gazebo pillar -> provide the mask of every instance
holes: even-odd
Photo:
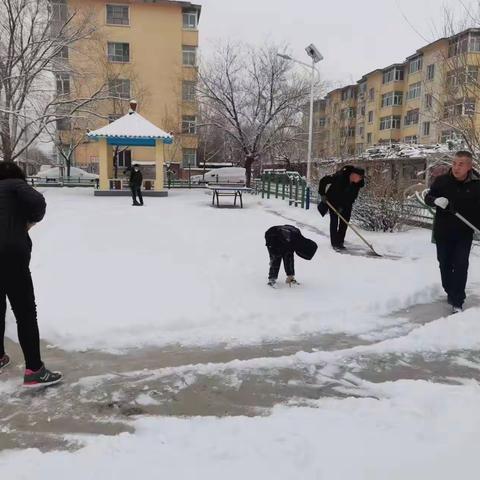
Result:
[[[156,139],[155,146],[155,158],[156,172],[155,187],[155,191],[159,192],[164,190],[164,144],[162,139]]]
[[[99,163],[99,189],[106,191],[110,190],[109,179],[113,178],[113,150],[112,146],[108,144],[107,138],[102,138],[98,140]]]

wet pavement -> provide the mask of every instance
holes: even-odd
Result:
[[[204,415],[264,415],[276,404],[285,403],[300,405],[324,397],[364,396],[362,381],[380,382],[404,379],[422,379],[448,383],[458,383],[471,378],[480,380],[480,352],[464,351],[431,354],[372,354],[354,348],[374,344],[376,338],[393,338],[404,335],[415,328],[448,315],[448,305],[441,299],[430,304],[418,305],[390,314],[389,319],[398,320],[400,328],[387,332],[376,332],[364,338],[354,336],[326,334],[295,338],[291,340],[228,348],[225,344],[205,348],[189,348],[174,344],[164,348],[145,348],[114,355],[96,351],[69,352],[43,345],[45,363],[51,367],[60,366],[65,370],[66,378],[63,384],[39,391],[21,390],[22,360],[18,346],[8,341],[6,347],[12,355],[12,364],[0,374],[0,449],[34,447],[46,451],[54,449],[75,449],[81,447],[69,434],[110,435],[134,431],[131,420],[138,415],[166,415],[181,416]],[[293,358],[299,352],[350,352],[338,362],[273,362],[273,360]],[[469,306],[480,305],[480,297],[471,296]]]

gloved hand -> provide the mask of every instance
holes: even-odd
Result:
[[[445,210],[448,206],[449,205],[449,201],[447,198],[443,197],[439,197],[434,200],[434,203],[436,206]]]

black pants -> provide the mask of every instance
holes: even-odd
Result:
[[[133,185],[130,187],[131,189],[133,203],[139,203],[142,205],[143,205],[143,199],[141,191],[141,186],[133,186]],[[139,201],[140,202],[137,202],[137,196]]]
[[[4,346],[6,303],[7,296],[17,322],[18,338],[25,358],[26,368],[36,371],[41,368],[42,364],[40,352],[40,344],[33,284],[29,267],[30,257],[29,253],[0,253],[0,356],[5,355]]]
[[[295,276],[294,265],[294,251],[289,251],[282,254],[272,251],[272,249],[267,247],[269,252],[270,260],[269,279],[277,279],[282,261],[283,260],[285,271],[287,276]]]
[[[453,306],[462,307],[466,297],[465,290],[468,276],[469,258],[472,242],[472,238],[468,237],[453,237],[449,238],[436,239],[437,252],[437,256],[439,263],[443,288],[447,294],[450,302]]]
[[[332,246],[342,246],[344,242],[348,225],[331,209],[329,209],[330,217],[330,237]],[[350,220],[352,211],[352,205],[347,207],[343,207],[336,208],[343,217],[348,221]]]

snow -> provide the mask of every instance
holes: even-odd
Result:
[[[87,445],[75,453],[61,452],[40,453],[37,449],[0,454],[0,469],[4,478],[46,480],[64,478],[75,480],[95,478],[123,480],[140,476],[144,478],[207,479],[266,479],[289,480],[293,478],[343,480],[402,480],[406,478],[428,480],[472,479],[477,477],[478,461],[477,445],[480,439],[480,413],[478,406],[480,387],[474,383],[461,386],[439,385],[421,381],[401,381],[376,385],[365,383],[365,398],[327,399],[312,402],[308,407],[276,407],[268,417],[194,418],[187,419],[167,418],[145,418],[135,421],[136,434],[122,434],[115,437],[76,437]]]
[[[143,138],[171,140],[172,136],[156,126],[141,115],[135,112],[131,112],[123,116],[111,123],[99,129],[86,133],[89,138],[119,137],[136,138]]]
[[[384,317],[390,312],[418,302],[429,302],[441,294],[434,249],[429,240],[429,231],[419,230],[388,235],[377,234],[369,235],[379,250],[406,256],[400,261],[339,255],[332,251],[325,233],[329,225],[316,212],[290,208],[280,201],[260,201],[258,197],[247,196],[245,209],[214,209],[209,206],[209,197],[200,192],[173,192],[169,198],[150,200],[145,208],[132,208],[126,198],[92,198],[91,192],[80,189],[44,189],[48,204],[47,218],[32,231],[34,245],[32,268],[37,294],[40,326],[43,338],[65,349],[82,350],[94,348],[112,351],[146,345],[161,346],[169,344],[202,345],[221,343],[232,345],[257,343],[266,340],[290,338],[321,332],[361,335],[393,325],[391,319]],[[319,244],[319,251],[311,263],[296,258],[297,277],[303,286],[291,289],[281,282],[278,290],[265,288],[268,265],[268,257],[263,235],[271,225],[293,223],[278,215],[311,225],[317,232],[305,227],[302,232]],[[9,321],[7,333],[15,339],[14,322]],[[479,259],[473,258],[472,273]]]
[[[234,346],[296,339],[310,334],[329,333],[355,335],[371,343],[332,351],[298,351],[290,355],[168,367],[141,372],[148,383],[156,378],[172,378],[171,389],[178,391],[202,375],[221,374],[224,383],[241,390],[244,372],[264,372],[282,368],[308,369],[318,381],[333,378],[346,365],[352,366],[363,356],[445,353],[480,350],[480,309],[477,305],[455,316],[440,316],[424,324],[407,314],[391,316],[392,312],[421,303],[435,302],[443,297],[434,250],[428,230],[415,229],[393,234],[365,233],[378,251],[402,257],[398,261],[337,254],[331,250],[327,234],[329,221],[320,217],[315,209],[307,211],[290,207],[284,202],[245,195],[245,209],[219,209],[210,207],[211,198],[200,191],[172,191],[168,198],[150,199],[144,208],[131,208],[128,199],[94,197],[86,189],[43,189],[48,203],[47,218],[32,230],[34,248],[32,262],[42,338],[67,350],[97,349],[118,352],[131,348],[177,344],[200,346],[219,344]],[[273,408],[266,416],[213,418],[138,417],[130,421],[136,432],[110,436],[66,435],[67,439],[84,446],[76,451],[43,453],[35,449],[0,452],[1,477],[16,479],[129,479],[133,477],[191,479],[251,479],[412,480],[474,479],[478,476],[477,446],[480,440],[480,384],[465,377],[450,385],[411,379],[371,384],[349,372],[337,382],[336,390],[348,398],[299,399]],[[262,234],[272,225],[294,223],[320,246],[311,263],[296,258],[298,289],[281,284],[278,289],[267,288],[268,257]],[[97,389],[116,376],[107,370],[101,375],[79,378],[80,396]],[[146,387],[135,392],[134,403],[140,406],[160,408],[163,400]],[[478,249],[472,252],[468,295],[477,294],[480,278]],[[4,399],[18,390],[18,378],[5,380],[0,377],[0,393]],[[458,365],[479,370],[480,363],[458,356],[453,360]],[[7,335],[16,338],[14,321],[10,313],[7,320]],[[126,371],[122,376],[137,379],[139,372]],[[360,245],[350,233],[347,241]],[[51,395],[62,395],[61,388]]]

